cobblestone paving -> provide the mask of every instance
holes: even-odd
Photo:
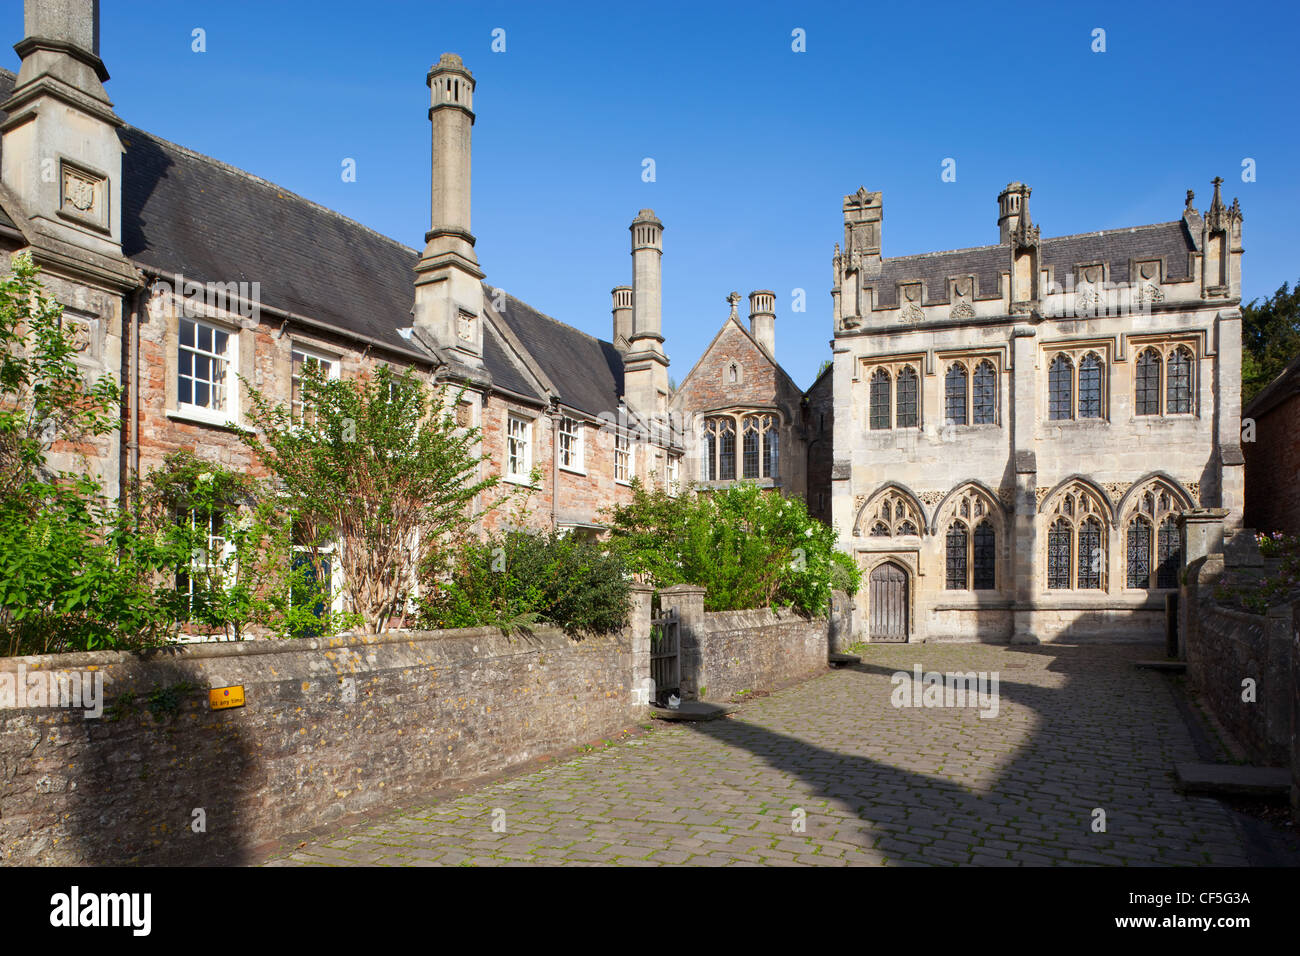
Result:
[[[1241,827],[1217,800],[1175,793],[1171,765],[1197,756],[1164,677],[1131,666],[1152,649],[1119,646],[999,647],[976,645],[876,645],[864,652],[862,664],[745,704],[734,716],[707,723],[663,725],[653,732],[447,801],[344,831],[273,861],[269,865],[789,865],[1021,865],[1025,864],[1246,865]],[[973,708],[897,708],[891,705],[892,674],[919,664],[927,671],[996,671],[1000,676],[999,714],[986,720]],[[1105,811],[1105,833],[1092,830],[1096,809]],[[796,807],[806,812],[804,833],[793,830]],[[496,809],[504,810],[505,832],[492,832]]]

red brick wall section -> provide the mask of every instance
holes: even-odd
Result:
[[[1244,443],[1246,488],[1245,525],[1266,532],[1280,531],[1292,535],[1300,535],[1300,395],[1294,395],[1256,419],[1256,441]]]
[[[140,421],[140,475],[160,467],[169,453],[186,449],[201,458],[241,472],[265,477],[264,470],[233,430],[176,416],[176,366],[175,317],[155,308],[141,328]],[[239,373],[272,400],[287,403],[290,397],[291,353],[296,346],[339,360],[339,377],[350,378],[372,374],[385,361],[403,372],[406,367],[397,359],[358,348],[346,338],[263,320],[240,330]],[[489,457],[488,472],[504,475],[506,448],[506,416],[511,410],[533,418],[533,462],[541,470],[541,481],[525,503],[517,500],[508,514],[490,514],[484,523],[489,530],[508,522],[541,529],[552,527],[552,419],[538,408],[515,403],[499,395],[490,395],[475,417],[484,434],[483,454]],[[564,522],[599,523],[601,509],[630,497],[628,486],[614,481],[614,435],[591,421],[584,429],[584,462],[582,473],[561,470],[558,477],[559,521]],[[652,466],[652,450],[641,446],[634,454],[634,470],[645,479]],[[241,421],[247,425],[251,402],[246,385],[239,385]],[[465,399],[481,405],[481,399],[467,394]]]

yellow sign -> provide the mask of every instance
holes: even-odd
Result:
[[[212,709],[224,709],[245,706],[244,686],[236,686],[210,689],[210,705]]]

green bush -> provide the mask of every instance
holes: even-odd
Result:
[[[76,324],[62,316],[62,307],[44,294],[29,254],[13,256],[11,274],[0,280],[0,653],[12,655],[151,646],[168,640],[174,610],[152,586],[159,570],[171,566],[175,558],[164,545],[134,540],[132,523],[109,505],[99,482],[90,476],[87,453],[98,438],[112,433],[119,423],[121,391],[109,374],[88,383],[77,364]],[[49,453],[57,444],[81,472],[57,471]]]
[[[426,576],[426,596],[420,603],[422,626],[433,628],[498,627],[507,632],[541,623],[554,624],[572,634],[613,632],[626,626],[629,616],[629,581],[623,561],[596,543],[570,535],[536,535],[518,530],[480,540],[463,542],[442,574]]]
[[[662,489],[648,489],[634,480],[632,502],[609,511],[612,549],[623,556],[628,566],[658,588],[684,583],[707,587],[706,610],[728,610],[789,606],[809,615],[827,614],[832,587],[856,592],[860,574],[850,558],[835,550],[835,530],[810,516],[803,501],[743,482],[720,490],[672,496]]]

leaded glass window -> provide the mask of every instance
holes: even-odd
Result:
[[[733,479],[736,475],[736,442],[734,424],[729,421],[723,421],[721,425],[719,437],[719,454],[718,479]]]
[[[974,424],[993,424],[995,420],[996,402],[996,374],[992,363],[983,360],[974,370],[973,380],[972,418]]]
[[[1060,519],[1053,524],[1048,533],[1047,559],[1048,569],[1048,589],[1070,589],[1071,526],[1064,519]]]
[[[918,381],[917,374],[911,366],[906,366],[898,372],[897,389],[896,428],[917,427],[919,422],[918,413]]]
[[[975,527],[973,538],[972,560],[973,580],[973,590],[991,590],[995,588],[995,536],[993,528],[989,521],[985,520]]]
[[[1140,415],[1158,415],[1160,400],[1160,376],[1161,358],[1155,349],[1147,348],[1139,355],[1136,365],[1136,391],[1135,414]]]
[[[965,366],[955,362],[947,371],[945,382],[945,410],[946,422],[955,425],[967,425],[967,374]]]
[[[1098,354],[1089,352],[1079,363],[1078,403],[1078,418],[1083,419],[1102,418],[1102,362]]]
[[[748,479],[757,479],[759,475],[759,455],[760,437],[758,421],[755,417],[750,417],[745,420],[743,427],[743,478]]]
[[[1174,588],[1178,586],[1178,572],[1181,562],[1181,542],[1174,516],[1170,515],[1160,524],[1157,537],[1157,588]]]
[[[963,590],[967,588],[967,531],[961,523],[954,522],[949,528],[946,538],[946,590]]]
[[[736,440],[734,419],[720,417],[706,420],[703,431],[706,447],[706,465],[702,471],[707,480],[731,480],[736,478]]]
[[[1101,546],[1101,527],[1096,518],[1088,518],[1079,525],[1078,533],[1077,589],[1099,589],[1101,585],[1101,572],[1104,561]]]
[[[1151,527],[1145,518],[1136,515],[1129,523],[1127,531],[1126,557],[1127,567],[1127,586],[1131,588],[1148,588],[1150,584]]]
[[[1073,418],[1072,409],[1073,366],[1069,357],[1062,354],[1055,357],[1049,366],[1049,419],[1054,420],[1064,420]]]
[[[765,432],[766,470],[766,477],[775,479],[778,475],[778,430],[774,424]]]
[[[1186,347],[1179,347],[1169,356],[1167,373],[1167,401],[1166,406],[1167,414],[1189,414],[1192,410],[1191,372],[1192,354]]]
[[[869,406],[870,426],[872,430],[890,429],[891,382],[889,373],[883,369],[877,369],[871,379],[869,393]]]

